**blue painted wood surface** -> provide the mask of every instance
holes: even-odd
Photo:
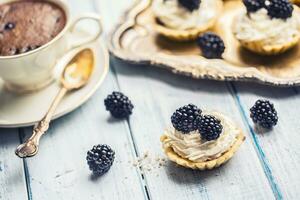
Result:
[[[40,153],[35,158],[20,160],[14,154],[14,148],[31,133],[32,128],[20,129],[0,129],[0,199],[110,199],[257,199],[299,199],[300,193],[300,154],[299,135],[300,125],[298,121],[300,116],[298,106],[300,102],[299,93],[299,88],[275,88],[249,83],[220,82],[199,80],[194,80],[176,75],[164,70],[145,66],[133,66],[111,58],[111,65],[112,69],[103,85],[89,101],[74,112],[54,122],[46,136],[42,140]],[[170,125],[170,116],[177,107],[187,103],[195,103],[205,109],[215,109],[227,114],[237,122],[245,132],[247,139],[235,156],[231,161],[222,167],[214,170],[202,172],[189,170],[178,167],[168,161],[165,166],[159,167],[155,165],[151,170],[135,167],[134,163],[137,158],[146,154],[153,159],[164,156],[161,150],[159,138],[165,128]],[[85,11],[99,12],[102,16],[106,35],[133,0],[67,0],[71,7],[73,16]],[[104,176],[98,179],[92,179],[85,161],[85,155],[87,150],[97,143],[108,143],[115,149],[117,154],[115,163],[111,170]],[[249,114],[249,109],[258,98],[265,98],[270,99],[274,102],[279,114],[279,125],[271,131],[263,134],[258,130],[254,129]],[[122,91],[130,97],[135,105],[134,113],[128,121],[116,121],[110,118],[108,113],[104,111],[103,98],[114,90]]]

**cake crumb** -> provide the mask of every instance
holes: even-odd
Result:
[[[142,155],[132,162],[134,167],[138,167],[142,170],[148,171],[149,172],[153,170],[153,169],[157,169],[162,167],[166,165],[166,159],[162,157],[158,156],[152,156],[149,151],[147,151],[142,154]]]

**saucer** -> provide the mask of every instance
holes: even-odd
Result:
[[[60,88],[59,77],[63,68],[74,55],[82,48],[90,48],[93,50],[95,57],[95,66],[93,74],[87,85],[79,90],[71,92],[65,96],[57,109],[53,118],[54,119],[58,118],[74,110],[84,103],[94,94],[101,84],[108,73],[109,67],[109,56],[108,52],[101,42],[97,41],[88,45],[86,45],[78,49],[75,49],[67,53],[64,57],[60,59],[55,67],[55,75],[56,81],[47,87],[34,93],[26,94],[17,94],[10,92],[5,88],[4,83],[0,80],[0,127],[12,128],[15,127],[24,127],[34,125],[43,117]],[[82,33],[83,37],[86,37],[87,33]],[[75,40],[76,36],[72,39]]]

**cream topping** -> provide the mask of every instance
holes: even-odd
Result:
[[[267,13],[267,10],[263,8],[254,13],[250,13],[249,15],[245,14],[238,18],[234,31],[236,36],[238,40],[253,42],[259,41],[266,45],[280,45],[285,44],[293,40],[294,37],[300,35],[300,19],[299,10],[297,9],[294,10],[292,17],[285,20],[282,19],[270,18]]]
[[[169,138],[164,141],[163,146],[165,148],[170,147],[180,156],[194,162],[201,162],[218,158],[220,156],[229,149],[233,145],[236,140],[237,136],[239,135],[240,131],[230,119],[223,115],[216,112],[204,113],[212,115],[220,119],[223,127],[223,131],[218,139],[213,141],[208,141],[201,139],[200,134],[197,130],[188,134],[184,134],[178,131],[173,128],[171,128],[165,131],[165,135]]]
[[[191,12],[187,9],[180,5],[177,0],[154,0],[152,7],[155,16],[166,26],[173,29],[180,30],[184,30],[199,27],[205,25],[209,21],[216,17],[218,13],[217,4],[219,0],[202,0],[199,9]]]

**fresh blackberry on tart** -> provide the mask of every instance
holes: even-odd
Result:
[[[179,4],[190,11],[191,12],[195,10],[199,9],[201,1],[202,0],[178,0]]]
[[[270,1],[266,1],[266,6],[268,13],[268,15],[272,18],[286,19],[292,17],[293,11],[294,10],[293,5],[289,0],[268,0]]]
[[[260,9],[265,7],[265,0],[243,0],[243,4],[244,4],[246,8],[248,13],[256,12],[257,11]]]
[[[202,111],[196,106],[192,104],[189,104],[179,108],[175,111],[171,117],[171,121],[175,129],[182,132],[183,133],[188,133],[197,129],[197,123],[196,121],[198,117],[201,113]]]
[[[220,120],[215,117],[216,116],[209,115],[206,115],[199,117],[197,121],[198,127],[199,132],[202,138],[208,141],[215,140],[219,138],[221,133],[222,133],[223,127]]]

